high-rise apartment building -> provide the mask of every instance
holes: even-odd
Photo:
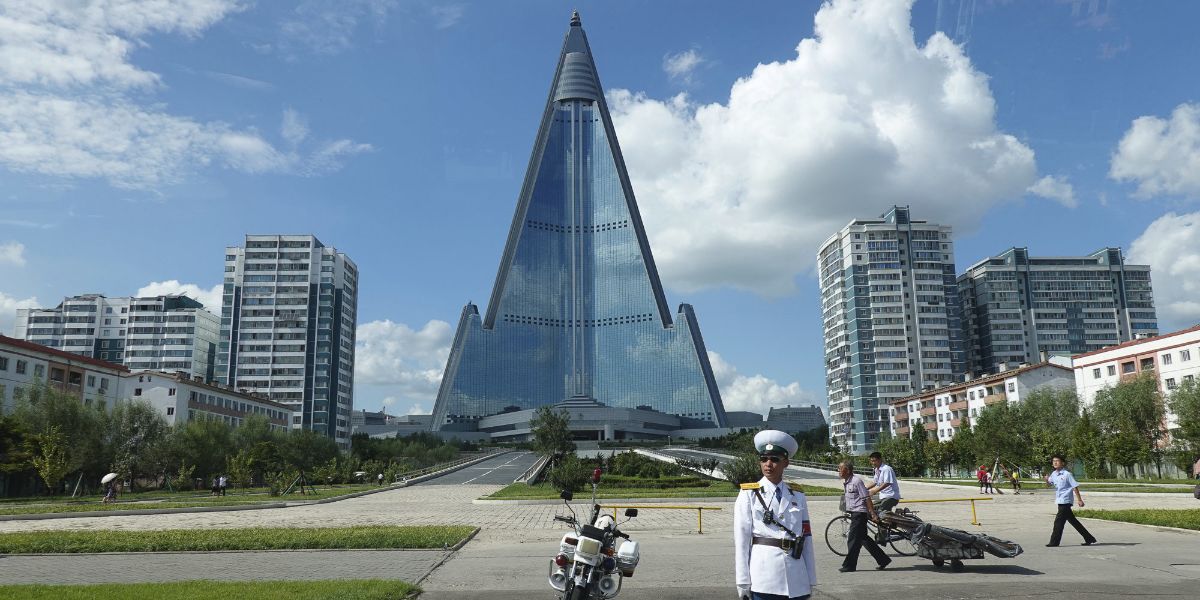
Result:
[[[206,310],[200,302],[183,295],[108,298],[98,294],[87,294],[67,298],[54,309],[18,309],[15,332],[17,338],[75,354],[124,365],[132,369],[150,369],[166,371],[180,371],[209,380],[213,378],[219,319]]]
[[[967,342],[968,369],[975,374],[995,373],[1001,365],[1011,366],[1039,362],[1043,355],[1069,355],[1090,352],[1137,338],[1157,335],[1158,331],[1152,291],[1149,265],[1126,265],[1120,248],[1104,248],[1086,256],[1070,257],[1030,257],[1027,248],[1013,248],[977,263],[957,278]]]
[[[351,425],[358,275],[357,267],[349,257],[310,235],[247,235],[244,247],[227,247],[216,373],[217,380],[235,388],[253,391],[290,407],[294,412],[292,427],[315,430],[334,439],[342,448],[348,448]]]
[[[896,206],[877,220],[854,220],[823,243],[818,254],[822,306],[831,442],[856,454],[871,449],[889,425],[889,401],[962,378],[965,366],[951,227],[911,219],[908,207]]]

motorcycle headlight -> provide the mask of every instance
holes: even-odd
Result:
[[[580,537],[576,548],[577,552],[585,555],[594,556],[599,554],[601,547],[601,542],[595,539],[583,537]]]

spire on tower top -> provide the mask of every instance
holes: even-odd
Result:
[[[570,25],[574,27],[581,26],[581,21],[580,16],[578,10],[574,10],[571,18]]]

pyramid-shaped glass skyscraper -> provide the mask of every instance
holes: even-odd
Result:
[[[433,412],[433,427],[440,430],[467,430],[482,417],[571,401],[623,408],[643,408],[682,417],[688,426],[725,427],[725,414],[692,307],[684,304],[672,315],[663,292],[586,37],[576,13],[566,36],[487,310],[482,317],[474,304],[464,307]]]

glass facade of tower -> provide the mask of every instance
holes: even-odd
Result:
[[[568,34],[487,312],[481,316],[473,304],[464,309],[434,411],[435,429],[467,428],[481,417],[562,402],[571,398],[590,398],[612,407],[632,408],[643,407],[723,426],[726,419],[693,311],[686,304],[673,316],[667,307],[582,28],[574,23]]]

